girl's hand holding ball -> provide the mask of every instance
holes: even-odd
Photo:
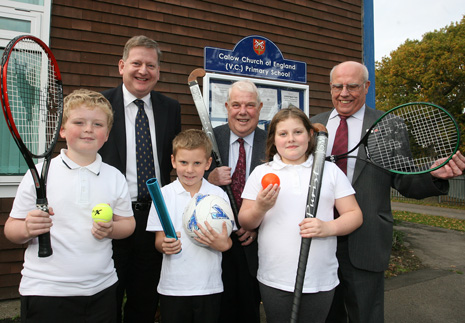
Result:
[[[273,207],[276,202],[280,189],[280,179],[275,173],[269,173],[264,175],[261,182],[263,190],[259,192],[256,200],[257,204],[256,206],[263,212],[267,211],[272,207]],[[277,185],[275,188],[275,183]]]
[[[269,174],[264,175],[261,182],[263,189],[266,189],[271,183],[272,185],[276,184],[280,185],[280,180],[278,176],[276,174],[272,173],[267,173]]]

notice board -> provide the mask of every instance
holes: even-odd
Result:
[[[301,109],[309,116],[309,89],[308,85],[244,77],[239,76],[210,73],[207,73],[203,79],[203,96],[206,106],[209,110],[210,117],[213,127],[227,123],[227,111],[225,105],[228,94],[228,90],[231,84],[237,81],[246,79],[251,81],[257,86],[263,106],[260,114],[259,123],[259,127],[265,130],[276,112],[281,109],[292,105]]]

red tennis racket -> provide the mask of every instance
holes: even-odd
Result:
[[[28,35],[22,35],[11,40],[4,51],[1,62],[1,99],[4,116],[11,134],[26,162],[34,181],[37,197],[36,204],[38,209],[48,212],[48,205],[46,195],[46,185],[49,166],[52,154],[59,135],[63,110],[63,98],[61,77],[55,57],[45,43],[35,37]],[[50,238],[50,233],[39,235],[39,257],[49,257],[52,253]],[[43,165],[40,175],[35,166],[37,159],[43,159]]]

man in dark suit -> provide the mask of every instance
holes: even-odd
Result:
[[[356,192],[356,198],[363,212],[363,223],[361,227],[345,237],[338,237],[337,257],[339,262],[339,273],[340,284],[336,289],[336,293],[326,322],[348,322],[367,322],[378,323],[384,321],[384,272],[388,266],[391,248],[393,224],[390,202],[390,190],[392,186],[405,196],[418,199],[448,193],[448,183],[446,179],[460,175],[465,167],[465,159],[459,152],[449,164],[431,174],[415,175],[401,175],[389,173],[358,159],[348,158],[347,174]],[[366,95],[370,84],[367,67],[359,63],[350,61],[335,66],[330,75],[330,82],[332,99],[335,109],[312,117],[311,122],[326,124],[329,139],[327,153],[331,153],[336,132],[341,118],[338,116],[346,116],[348,127],[348,150],[354,147],[369,128],[383,113],[365,106]],[[365,149],[359,149],[352,154],[366,160]]]
[[[172,140],[181,130],[180,106],[178,102],[153,90],[159,78],[161,50],[155,41],[144,36],[135,36],[126,43],[122,58],[119,62],[119,72],[124,82],[120,86],[103,92],[104,96],[111,102],[114,113],[114,124],[108,140],[99,152],[105,162],[117,168],[126,176],[132,201],[136,225],[135,233],[126,239],[113,241],[114,260],[119,282],[117,291],[118,323],[122,318],[122,305],[124,294],[126,294],[126,302],[124,308],[124,322],[154,322],[158,301],[157,287],[161,268],[162,255],[155,248],[154,232],[146,232],[147,219],[151,203],[150,197],[146,195],[142,197],[141,187],[145,187],[145,182],[138,185],[138,161],[136,161],[136,135],[135,130],[136,116],[139,112],[135,100],[140,99],[149,124],[153,156],[153,166],[150,177],[157,177],[161,186],[170,183]]]
[[[209,182],[221,186],[233,184],[232,176],[236,168],[236,164],[239,157],[239,144],[237,139],[243,138],[244,142],[246,161],[246,178],[256,166],[264,162],[267,132],[257,127],[262,104],[256,87],[251,81],[237,81],[229,89],[227,102],[225,104],[228,114],[228,124],[214,128],[215,137],[219,147],[221,160],[225,166],[219,167],[213,165],[207,176]],[[222,268],[222,275],[224,287],[224,292],[222,296],[221,311],[219,322],[260,322],[260,295],[256,276],[258,265],[258,251],[256,239],[257,233],[253,231],[246,231],[238,225],[239,229],[231,235],[233,245],[231,249],[223,253]]]

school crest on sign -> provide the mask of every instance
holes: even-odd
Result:
[[[253,42],[253,48],[256,54],[258,55],[262,55],[265,51],[266,45],[266,41],[261,39],[255,39],[254,37]]]
[[[280,80],[306,84],[307,80],[307,64],[304,62],[285,59],[277,46],[271,40],[259,35],[250,35],[238,41],[232,50],[212,47],[204,47],[204,68],[206,71],[255,77],[260,78]]]

